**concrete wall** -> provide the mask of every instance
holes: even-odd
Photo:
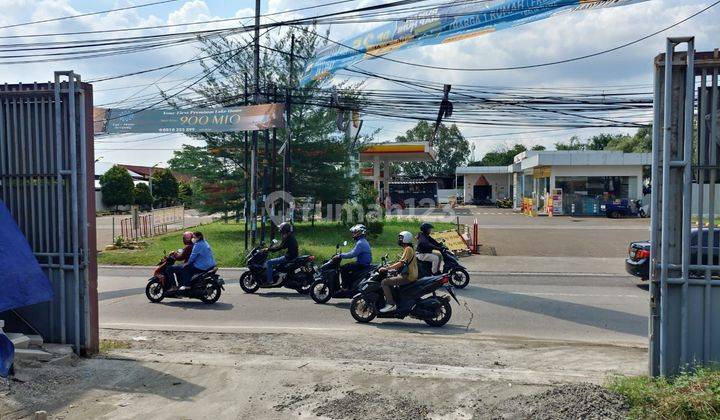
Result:
[[[501,198],[511,198],[511,186],[512,174],[502,173],[490,173],[488,174],[468,174],[464,175],[464,199],[465,203],[470,203],[473,199],[473,188],[481,176],[484,176],[485,178],[492,187],[491,201],[495,201]]]

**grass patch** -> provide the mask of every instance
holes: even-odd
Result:
[[[245,261],[244,240],[244,223],[218,221],[198,228],[212,247],[215,258],[220,267],[234,267],[243,266]],[[350,250],[352,240],[347,227],[341,224],[332,222],[316,222],[314,226],[306,222],[295,225],[301,254],[315,255],[320,260],[326,259],[334,254],[336,244],[346,240],[350,243],[343,250]],[[182,232],[173,232],[153,238],[146,239],[147,244],[143,249],[131,250],[121,249],[101,252],[98,257],[99,264],[116,265],[155,265],[165,253],[180,248],[182,244]],[[414,234],[418,232],[420,222],[415,220],[387,220],[380,235],[369,238],[373,251],[373,257],[376,262],[387,252],[392,259],[401,252],[397,244],[397,234],[406,229]],[[434,223],[436,231],[453,229],[454,225],[450,223]]]
[[[99,349],[100,353],[107,353],[114,350],[130,349],[131,347],[130,343],[126,341],[121,340],[105,339],[101,339],[99,345]]]
[[[615,378],[607,387],[623,395],[631,407],[630,418],[639,419],[720,419],[720,370],[716,368],[701,368],[690,373],[683,373],[672,379],[662,378],[652,378],[645,376]]]

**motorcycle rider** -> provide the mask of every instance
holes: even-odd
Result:
[[[434,249],[440,251],[444,249],[444,245],[440,243],[433,238],[431,236],[433,228],[434,228],[432,224],[426,222],[421,224],[419,233],[417,237],[418,242],[416,247],[417,255],[417,259],[421,261],[430,262],[432,265],[432,274],[439,274],[441,258],[440,255],[433,253]]]
[[[358,224],[350,228],[351,235],[356,242],[354,248],[349,252],[336,255],[334,258],[342,260],[355,258],[356,261],[340,266],[340,286],[342,290],[346,290],[351,287],[351,280],[353,273],[367,268],[372,263],[372,254],[370,245],[366,238],[367,229],[363,224]]]
[[[288,222],[283,222],[277,227],[281,235],[281,241],[267,248],[269,252],[279,251],[283,249],[287,250],[285,255],[277,258],[267,260],[265,265],[266,271],[266,284],[273,284],[273,271],[275,266],[291,261],[297,258],[299,254],[298,243],[294,235],[294,230],[292,225]]]
[[[184,247],[180,250],[173,252],[172,254],[174,257],[176,262],[183,262],[187,261],[190,257],[194,245],[192,240],[193,236],[192,232],[187,231],[183,233],[182,238]],[[183,264],[178,264],[167,267],[167,275],[173,280],[175,284],[179,284],[180,273],[183,268]]]
[[[398,275],[391,277],[385,278],[381,283],[386,300],[386,305],[379,311],[382,313],[393,312],[396,308],[396,303],[392,294],[392,286],[402,286],[416,281],[418,276],[418,270],[416,257],[412,244],[413,237],[411,233],[407,231],[403,231],[398,234],[398,245],[403,247],[403,253],[401,259],[387,267],[381,267],[379,271],[384,272],[390,270],[398,270]]]
[[[182,279],[182,286],[179,290],[185,290],[189,289],[191,279],[193,275],[204,272],[216,266],[212,250],[201,232],[195,231],[192,238],[193,246],[192,251],[180,274]]]

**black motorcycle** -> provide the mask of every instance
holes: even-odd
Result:
[[[314,256],[302,255],[291,261],[286,262],[275,267],[273,271],[273,283],[269,284],[266,283],[266,274],[265,263],[269,257],[269,252],[262,243],[250,251],[246,258],[248,271],[244,272],[239,279],[240,287],[247,293],[254,293],[261,288],[278,288],[285,287],[295,290],[301,294],[305,294],[309,293],[315,276]]]
[[[470,277],[465,267],[460,264],[456,255],[447,248],[443,248],[440,252],[442,257],[442,261],[443,267],[441,271],[444,274],[449,274],[451,283],[458,289],[464,289],[469,283]],[[419,277],[425,277],[433,275],[431,262],[423,261],[418,260]]]
[[[203,303],[211,304],[218,301],[224,288],[225,281],[217,274],[218,267],[214,267],[203,272],[195,274],[191,279],[189,290],[178,290],[174,277],[166,270],[175,263],[175,253],[170,253],[164,257],[158,264],[153,275],[149,280],[145,290],[146,296],[152,303],[158,303],[167,298],[189,298],[200,299]]]
[[[359,284],[359,292],[353,299],[350,306],[350,313],[357,322],[366,323],[377,317],[382,318],[394,318],[403,319],[408,316],[422,320],[429,325],[435,327],[441,327],[449,321],[452,315],[452,309],[450,303],[450,296],[459,304],[448,275],[431,276],[421,278],[407,285],[392,288],[397,307],[395,311],[384,313],[379,311],[386,303],[384,294],[381,285],[381,281],[388,276],[387,272],[378,269]],[[444,289],[448,294],[437,295],[440,289]],[[385,258],[383,258],[383,266],[385,263]]]
[[[332,298],[342,298],[349,299],[354,297],[357,293],[359,282],[378,267],[375,265],[370,265],[365,269],[356,271],[352,274],[350,279],[344,279],[345,283],[350,285],[346,290],[341,289],[340,274],[341,259],[335,257],[339,255],[340,247],[340,243],[336,247],[336,252],[334,256],[319,267],[315,276],[315,280],[310,289],[310,297],[317,303],[322,304],[326,303]],[[347,241],[344,241],[343,246],[347,246]]]

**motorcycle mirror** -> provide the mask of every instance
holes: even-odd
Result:
[[[342,245],[345,246],[347,246],[348,242],[347,241],[343,241]]]

